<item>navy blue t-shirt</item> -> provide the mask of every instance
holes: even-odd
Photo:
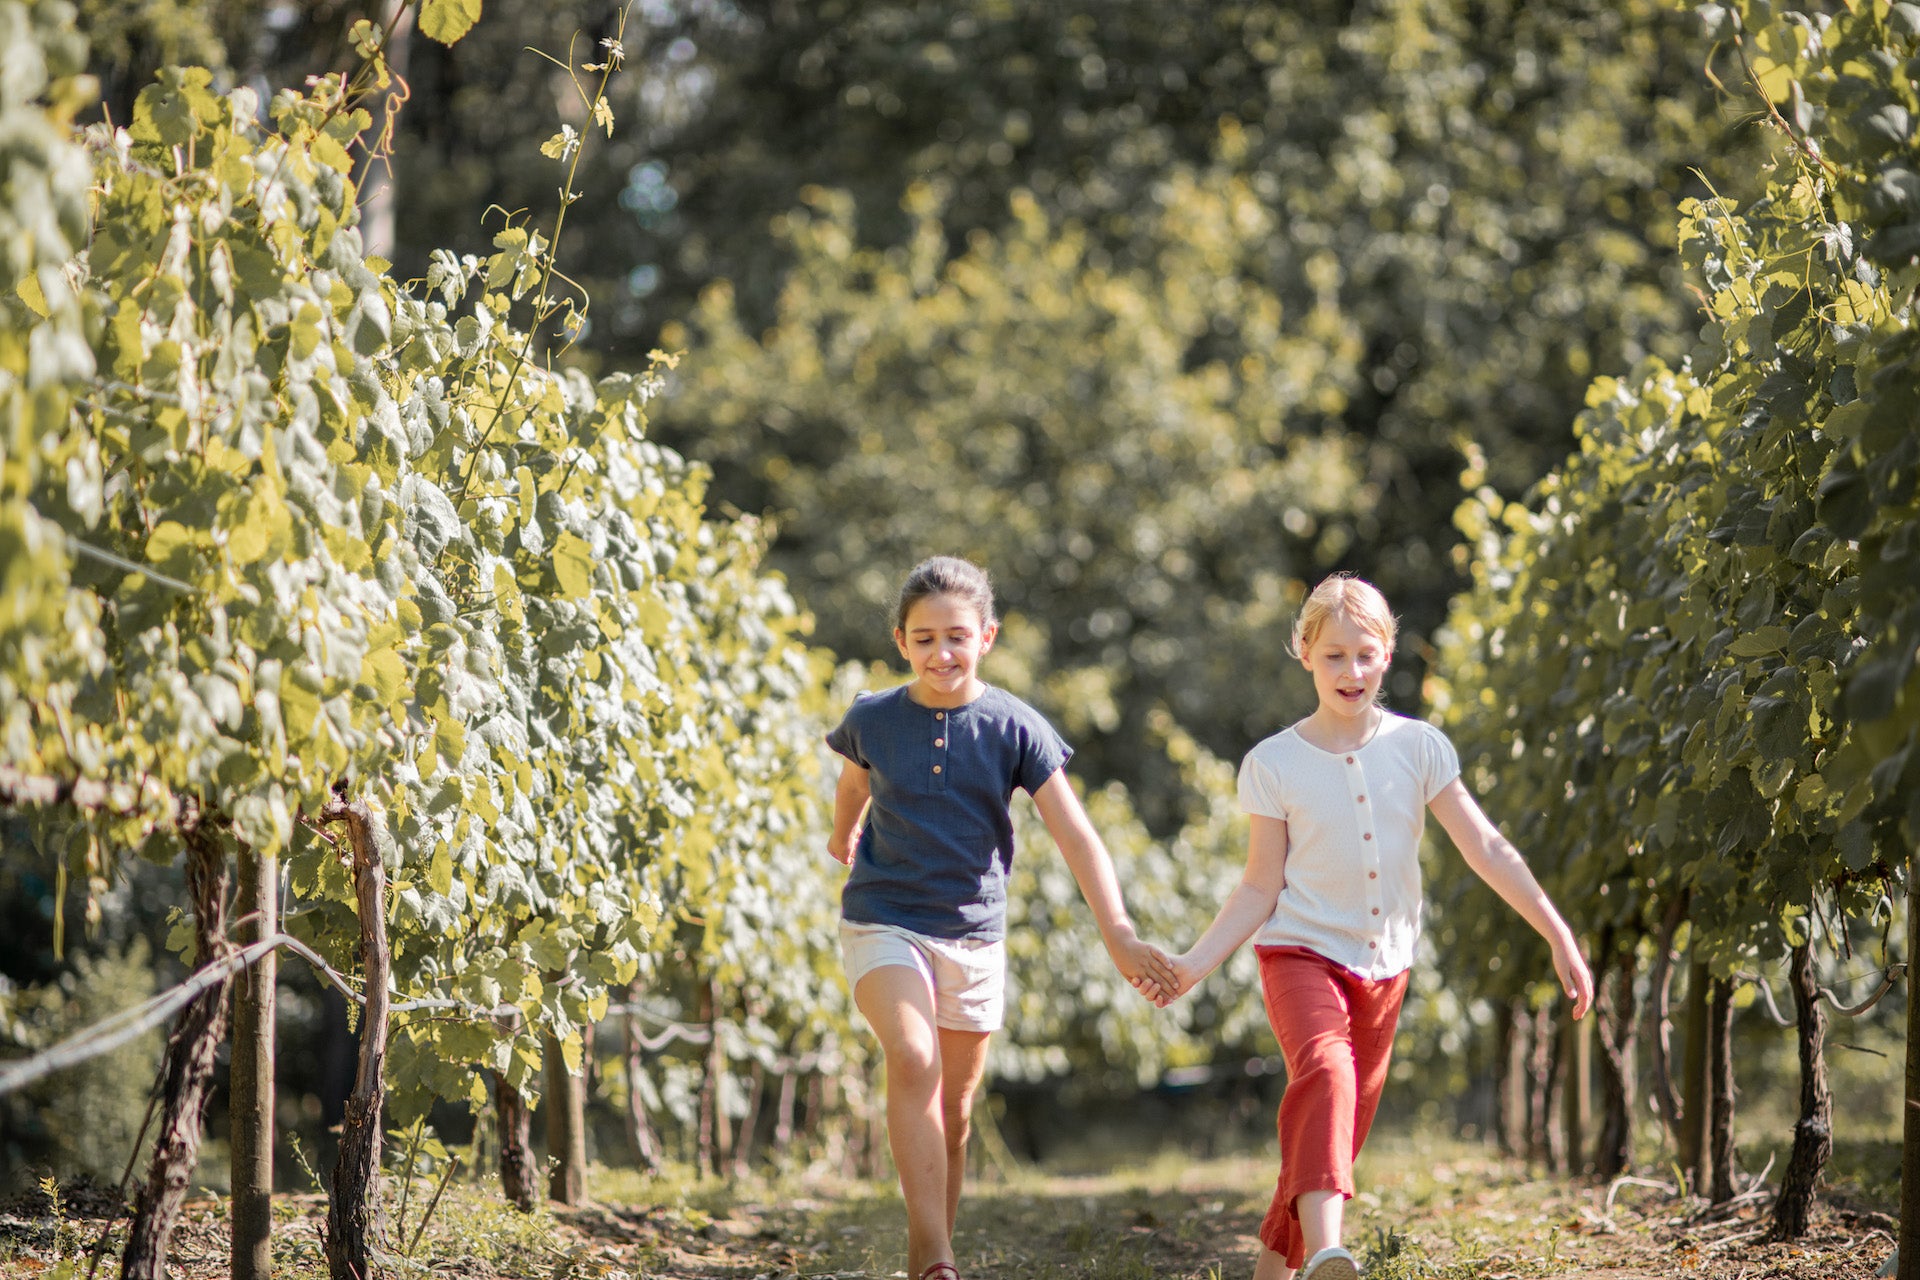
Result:
[[[829,747],[869,772],[871,801],[841,902],[848,921],[894,925],[932,937],[994,941],[1005,936],[1006,878],[1015,848],[1009,802],[1016,786],[1034,794],[1073,753],[1046,719],[1020,699],[991,686],[964,707],[931,708],[911,700],[904,685],[881,693],[860,695],[826,740]]]

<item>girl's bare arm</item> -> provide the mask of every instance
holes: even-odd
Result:
[[[1270,917],[1285,883],[1285,866],[1289,845],[1286,821],[1261,815],[1251,815],[1247,866],[1240,880],[1200,939],[1185,954],[1172,958],[1179,982],[1177,994],[1184,994],[1227,959]]]
[[[828,843],[829,854],[844,864],[851,864],[853,853],[852,836],[863,817],[871,795],[869,771],[846,759],[836,786],[833,827]]]
[[[1038,810],[1089,905],[1110,954],[1120,972],[1152,999],[1171,998],[1175,976],[1163,951],[1139,939],[1124,906],[1111,858],[1071,787],[1064,769],[1059,769],[1033,795]],[[1140,985],[1143,981],[1152,985],[1155,991]]]
[[[1573,1001],[1575,1019],[1583,1016],[1594,1000],[1593,978],[1574,935],[1538,883],[1516,848],[1500,833],[1457,777],[1431,801],[1429,807],[1471,868],[1552,945],[1555,970],[1564,990]]]

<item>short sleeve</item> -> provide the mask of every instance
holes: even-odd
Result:
[[[1023,718],[1024,742],[1015,784],[1032,796],[1072,757],[1072,749],[1046,719],[1029,708]]]
[[[1287,821],[1288,816],[1280,791],[1280,786],[1270,767],[1258,758],[1257,750],[1248,753],[1243,759],[1238,776],[1239,805],[1242,811],[1249,814]]]
[[[831,749],[862,769],[871,767],[860,746],[859,719],[860,700],[867,696],[863,694],[848,711],[839,724],[825,735],[825,741]]]
[[[1424,802],[1429,803],[1462,772],[1456,749],[1443,731],[1431,725],[1424,725],[1421,744],[1420,760],[1424,789]]]

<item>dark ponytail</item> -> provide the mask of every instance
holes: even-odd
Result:
[[[914,605],[923,599],[950,594],[974,606],[984,627],[996,625],[992,588],[986,571],[966,560],[950,556],[935,556],[922,561],[908,575],[899,593],[894,613],[897,630],[904,630],[906,618]]]

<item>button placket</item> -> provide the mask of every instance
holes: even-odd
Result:
[[[931,771],[936,789],[944,790],[947,774],[949,732],[946,723],[945,711],[936,711],[933,718],[934,722],[932,737],[932,758]]]
[[[1356,806],[1357,824],[1361,839],[1362,864],[1367,870],[1364,899],[1369,911],[1369,919],[1377,921],[1382,915],[1384,903],[1379,882],[1379,859],[1378,844],[1375,840],[1375,814],[1369,798],[1371,789],[1367,781],[1365,767],[1353,756],[1348,756],[1348,782],[1351,795]]]

